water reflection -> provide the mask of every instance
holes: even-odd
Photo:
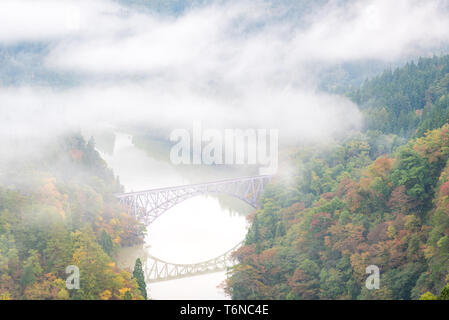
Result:
[[[118,256],[118,263],[120,267],[132,268],[137,257],[142,257],[147,253],[165,261],[184,264],[201,262],[220,255],[228,250],[244,239],[247,231],[247,224],[245,216],[253,209],[239,200],[225,196],[221,197],[199,196],[187,200],[170,209],[155,221],[148,229],[148,234],[145,240],[145,245],[122,249]],[[177,168],[166,162],[159,160],[163,157],[152,158],[148,153],[134,146],[130,135],[120,133],[116,135],[114,148],[112,153],[101,153],[108,164],[120,178],[127,191],[133,191],[192,183],[192,174],[185,174]],[[216,287],[226,278],[224,271],[216,273],[157,283],[151,283],[148,287],[151,298],[156,299],[226,299],[223,290]],[[194,175],[196,180],[207,181],[211,179],[209,167],[207,176]],[[220,169],[220,176],[214,179],[219,179],[224,175]],[[197,167],[194,172],[199,172]]]

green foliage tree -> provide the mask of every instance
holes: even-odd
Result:
[[[39,262],[39,259],[38,254],[36,250],[30,250],[29,255],[29,256],[25,262],[25,267],[24,265],[23,273],[21,279],[21,283],[23,287],[34,284],[38,277],[39,277],[43,270]]]
[[[423,294],[419,299],[420,300],[438,300],[438,298],[436,296],[429,292],[427,292]]]
[[[449,300],[449,284],[447,284],[442,290],[438,298],[440,300]]]
[[[137,281],[141,294],[146,301],[148,298],[146,287],[145,279],[141,260],[140,258],[136,258],[133,274],[133,278]]]
[[[110,256],[112,256],[113,250],[113,243],[111,238],[108,233],[104,230],[102,230],[100,238],[100,244],[104,252],[105,252]]]

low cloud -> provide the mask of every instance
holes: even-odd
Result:
[[[288,6],[279,5],[275,11],[268,1],[228,1],[192,8],[179,15],[159,14],[151,10],[139,11],[110,0],[93,1],[39,1],[39,6],[33,1],[3,0],[0,5],[0,19],[2,26],[0,44],[7,46],[23,43],[45,43],[48,47],[42,59],[45,70],[78,78],[79,84],[63,88],[37,87],[31,83],[14,87],[0,88],[0,115],[2,130],[22,135],[35,135],[39,132],[72,127],[95,126],[99,123],[137,123],[169,129],[191,126],[193,121],[203,121],[207,126],[224,127],[254,127],[279,128],[281,136],[305,140],[332,137],[350,130],[360,128],[362,120],[356,106],[346,98],[317,91],[317,78],[320,68],[343,63],[369,59],[387,62],[430,52],[448,43],[449,16],[445,10],[446,1],[385,0],[345,2],[331,1],[302,17],[302,24],[282,16]]]

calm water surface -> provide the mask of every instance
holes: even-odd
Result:
[[[132,268],[137,257],[144,257],[146,253],[168,262],[177,263],[196,263],[210,259],[222,254],[243,240],[247,231],[246,215],[251,212],[251,208],[239,200],[225,197],[219,199],[212,196],[198,196],[187,200],[170,209],[147,228],[147,235],[144,245],[121,249],[117,256],[118,266],[125,268]],[[215,178],[209,167],[203,177],[200,168],[196,167],[194,174],[185,172],[158,157],[153,157],[149,153],[134,146],[132,142],[132,136],[124,133],[116,133],[113,151],[108,153],[102,153],[103,158],[119,177],[127,192],[163,187],[181,185],[201,181],[207,182],[222,179],[218,174]],[[225,271],[216,273],[169,281],[147,284],[149,294],[152,299],[227,299],[222,289],[216,287],[226,279]]]

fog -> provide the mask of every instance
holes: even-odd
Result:
[[[331,1],[301,16],[301,24],[294,18],[285,18],[291,3],[263,1],[219,1],[193,7],[176,14],[161,13],[150,9],[140,10],[120,2],[106,0],[94,1],[50,1],[3,0],[0,4],[0,48],[12,48],[12,55],[6,61],[12,65],[29,64],[31,74],[34,67],[66,79],[75,79],[71,85],[39,83],[39,75],[32,74],[29,81],[0,86],[0,134],[3,138],[45,138],[68,129],[96,127],[101,123],[117,126],[133,124],[162,129],[164,138],[168,131],[178,128],[191,128],[193,121],[200,121],[212,128],[280,128],[280,138],[310,141],[335,137],[361,128],[363,120],[356,106],[346,98],[317,90],[320,70],[330,66],[373,59],[387,63],[439,52],[449,43],[449,16],[446,11],[447,1],[384,0],[366,1]],[[38,53],[33,49],[36,43],[47,48]],[[21,47],[20,55],[14,56],[14,49]],[[13,145],[7,155],[15,155]]]

